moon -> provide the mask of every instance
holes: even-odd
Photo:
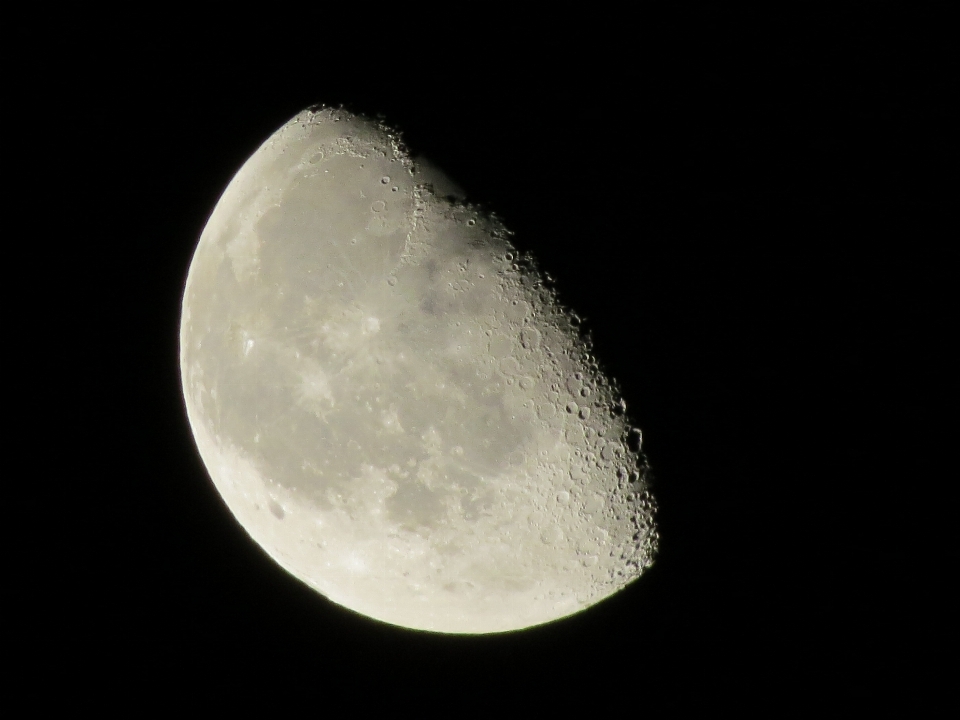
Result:
[[[185,283],[180,330],[180,365],[186,412],[200,455],[223,501],[252,539],[285,570],[335,603],[386,623],[425,631],[478,634],[518,630],[569,616],[604,599],[640,576],[652,563],[659,539],[639,431],[629,424],[617,386],[601,369],[575,314],[560,305],[551,280],[511,244],[511,234],[497,217],[463,201],[463,192],[436,167],[412,158],[397,133],[382,123],[338,108],[314,107],[292,118],[257,149],[227,186],[200,237]]]

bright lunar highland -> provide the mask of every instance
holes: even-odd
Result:
[[[391,128],[341,109],[315,108],[297,115],[267,140],[234,176],[208,220],[189,268],[182,305],[180,363],[187,414],[203,461],[228,508],[254,540],[287,571],[337,604],[398,626],[449,633],[487,633],[520,629],[554,620],[595,604],[639,576],[652,562],[658,539],[638,431],[629,425],[616,386],[600,369],[574,314],[560,306],[549,279],[515,249],[498,217],[464,202],[457,187],[439,171],[411,157]]]

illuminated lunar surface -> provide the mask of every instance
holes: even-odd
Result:
[[[269,138],[235,175],[211,215],[190,265],[182,306],[180,362],[187,413],[203,461],[228,508],[257,543],[287,571],[334,602],[370,617],[405,627],[449,633],[486,633],[520,629],[570,615],[607,597],[640,575],[651,564],[657,540],[637,431],[628,425],[616,387],[597,367],[571,313],[563,309],[531,259],[519,257],[500,221],[447,195],[459,191],[442,173],[411,160],[395,133],[381,124],[339,109],[303,111]]]

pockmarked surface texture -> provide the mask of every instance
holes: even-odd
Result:
[[[451,633],[484,633],[518,629],[561,618],[600,601],[640,575],[651,564],[658,539],[638,431],[629,425],[615,384],[601,372],[574,314],[561,307],[549,279],[515,249],[499,219],[457,199],[457,187],[438,171],[411,159],[393,130],[341,109],[317,108],[300,113],[266,141],[236,174],[211,215],[190,265],[182,307],[180,362],[187,413],[202,459],[227,506],[253,539],[288,572],[340,605],[394,625]]]

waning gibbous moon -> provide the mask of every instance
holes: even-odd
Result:
[[[531,258],[519,255],[499,219],[457,199],[458,189],[441,171],[412,159],[390,128],[342,109],[314,108],[298,114],[262,144],[232,179],[208,220],[190,266],[182,304],[180,363],[186,410],[201,457],[226,505],[252,538],[284,569],[335,603],[393,625],[449,633],[488,633],[520,629],[568,616],[607,597],[638,577],[652,562],[658,538],[638,430],[628,424],[616,386],[599,368],[573,314],[561,307],[552,288]]]

